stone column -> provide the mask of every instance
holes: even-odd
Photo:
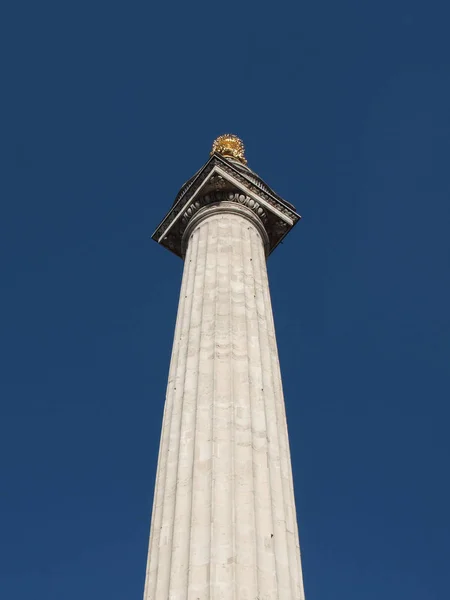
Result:
[[[168,384],[157,472],[144,600],[300,600],[304,598],[286,418],[266,267],[267,235],[257,215],[245,206],[222,202],[201,209],[191,220],[185,234],[186,255]]]

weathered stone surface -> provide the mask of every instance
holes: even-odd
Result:
[[[153,239],[182,258],[185,252],[182,242],[184,230],[192,214],[200,207],[215,201],[213,197],[222,196],[221,200],[225,200],[227,195],[231,193],[235,201],[241,201],[258,213],[267,235],[266,251],[269,255],[301,218],[296,212],[294,206],[284,200],[272,190],[252,171],[248,167],[227,157],[214,153],[209,160],[180,190],[172,207],[152,235]],[[242,200],[237,200],[238,196],[242,196]]]
[[[189,233],[169,377],[157,472],[144,600],[303,600],[304,596],[285,410],[261,230],[242,209],[233,207],[233,212],[221,211],[219,207],[199,220]]]

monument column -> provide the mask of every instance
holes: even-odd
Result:
[[[302,600],[304,596],[285,410],[266,267],[266,256],[299,218],[292,206],[278,198],[244,163],[242,143],[233,136],[224,136],[218,140],[211,159],[199,173],[182,188],[171,211],[154,235],[159,242],[184,257],[185,261],[163,421],[154,500],[144,600]]]

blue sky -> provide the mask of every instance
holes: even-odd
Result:
[[[448,3],[431,1],[207,2],[154,4],[147,1],[33,2],[23,0],[2,8],[2,80],[0,266],[0,597],[10,600],[141,599],[157,452],[182,262],[149,239],[182,184],[207,161],[212,140],[228,130],[244,138],[249,165],[304,216],[268,262],[289,423],[307,600],[440,600],[449,596],[450,485],[449,481],[450,315],[450,198],[450,48]]]

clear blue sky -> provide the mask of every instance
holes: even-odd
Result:
[[[408,0],[285,2],[175,2],[80,0],[73,2],[23,0],[2,7],[1,145],[0,411],[0,598],[7,600],[141,600],[161,417],[183,263],[149,238],[171,204],[180,186],[206,161],[214,137],[229,130],[244,138],[250,166],[301,212],[304,218],[268,261],[288,414],[307,598],[311,600],[441,600],[449,597],[450,239],[450,72],[449,3]]]

